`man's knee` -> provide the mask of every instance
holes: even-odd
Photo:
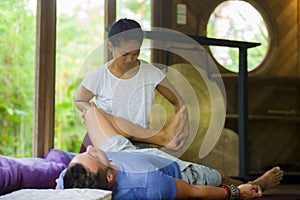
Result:
[[[229,178],[226,173],[222,170],[216,170],[220,173],[221,177],[221,182],[224,184],[230,184],[230,182]]]

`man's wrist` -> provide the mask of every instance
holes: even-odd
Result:
[[[229,186],[225,184],[221,184],[220,187],[224,188],[226,192],[226,196],[224,200],[229,200],[231,195],[231,192]]]
[[[229,185],[230,193],[231,191],[230,200],[239,200],[240,198],[240,190],[234,185]]]
[[[220,186],[226,190],[226,195],[225,200],[238,200],[240,197],[240,191],[235,185],[231,185],[221,184]]]

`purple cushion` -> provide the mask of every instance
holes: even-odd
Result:
[[[67,152],[57,149],[52,149],[44,156],[45,160],[50,161],[52,161],[58,163],[62,163],[66,165],[67,167],[69,163],[76,154],[74,153]]]
[[[49,151],[45,158],[13,158],[4,156],[0,156],[0,194],[4,194],[18,189],[31,188],[35,188],[37,189],[42,188],[55,188],[56,184],[55,180],[57,179],[61,171],[66,168],[68,164],[75,154],[65,152],[58,150],[54,149]]]
[[[82,153],[86,151],[87,146],[92,145],[91,141],[87,132],[86,134],[80,148],[80,152],[78,153]]]

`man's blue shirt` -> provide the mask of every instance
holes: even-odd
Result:
[[[177,163],[171,160],[152,155],[135,152],[107,152],[108,158],[113,161],[117,165],[118,169],[118,177],[116,183],[112,189],[113,195],[113,199],[118,199],[122,200],[129,199],[131,200],[136,199],[156,199],[174,199],[176,195],[176,183],[174,178],[178,178],[181,179],[181,173],[179,167]]]

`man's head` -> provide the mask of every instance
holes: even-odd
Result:
[[[73,164],[75,165],[70,166],[67,170],[64,177],[64,187],[65,189],[70,188],[81,188],[102,189],[108,189],[108,185],[107,181],[105,177],[106,175],[105,171],[99,170],[96,174],[89,172],[80,164]]]
[[[104,152],[95,148],[89,145],[86,152],[78,155],[73,158],[69,165],[68,169],[67,169],[63,178],[63,182],[64,188],[91,188],[104,189],[108,189],[109,184],[112,180],[112,176],[111,171],[112,169],[108,160]]]

